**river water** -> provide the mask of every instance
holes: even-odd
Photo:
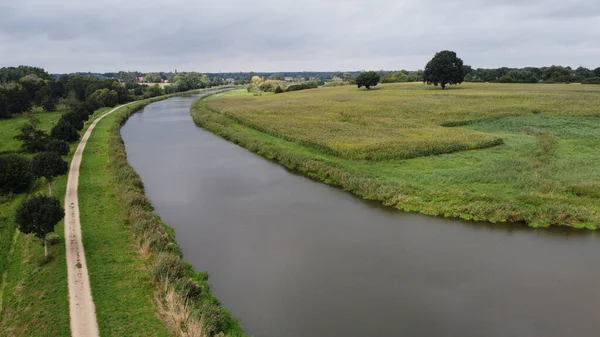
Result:
[[[148,195],[162,219],[174,228],[185,257],[196,269],[209,271],[213,292],[240,321],[246,332],[257,337],[404,336],[498,336],[559,337],[600,335],[600,236],[594,233],[562,229],[536,230],[517,225],[477,224],[401,212],[361,200],[348,193],[289,172],[282,167],[195,126],[188,112],[198,95],[153,103],[129,119],[121,130],[130,163],[143,179]]]

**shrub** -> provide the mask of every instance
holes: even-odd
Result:
[[[586,79],[581,82],[583,84],[600,84],[600,77],[591,77]]]
[[[46,234],[46,242],[50,245],[54,245],[59,243],[60,239],[59,235],[53,232]]]
[[[65,120],[61,119],[51,130],[51,138],[56,139],[63,140],[69,143],[77,141],[79,138],[79,134],[76,128],[69,123]]]
[[[318,86],[316,82],[303,82],[305,83],[295,84],[291,85],[287,87],[286,92],[297,91],[301,90],[318,88]]]
[[[182,278],[186,275],[186,271],[184,265],[182,261],[179,257],[169,253],[163,253],[159,254],[151,274],[156,281],[166,279],[173,280],[177,279]]]
[[[187,300],[192,300],[196,299],[200,297],[202,293],[202,287],[196,282],[190,278],[184,278],[174,281],[174,287],[176,291],[183,297]]]
[[[30,166],[30,160],[25,156],[17,154],[8,154],[4,155],[0,155],[0,194],[13,193],[18,193],[26,191],[32,183],[34,178]]]
[[[284,92],[282,88],[280,88],[282,87],[278,85],[275,90],[274,92],[277,94],[279,93],[283,93]]]

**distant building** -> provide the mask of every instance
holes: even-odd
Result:
[[[141,77],[136,77],[137,82],[140,83],[144,81],[144,76],[139,76]]]

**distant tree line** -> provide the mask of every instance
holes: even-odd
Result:
[[[505,67],[492,69],[481,69],[483,68],[474,69],[469,66],[464,66],[465,82],[486,82],[509,83],[579,83],[600,84],[600,67],[596,68],[592,70],[584,67],[580,67],[573,69],[570,67],[556,66],[555,65],[548,67],[541,67],[509,68]]]

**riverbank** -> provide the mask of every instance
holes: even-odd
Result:
[[[549,109],[548,95],[556,102],[571,93],[562,91],[565,86],[520,86],[519,91],[534,90],[533,94],[525,92],[519,96],[514,87],[481,84],[458,90],[436,91],[414,85],[383,85],[375,94],[364,91],[356,93],[356,88],[328,88],[276,95],[255,96],[239,91],[213,96],[196,102],[191,109],[196,124],[265,157],[276,161],[288,168],[329,184],[339,186],[366,199],[377,200],[386,205],[413,212],[469,220],[497,222],[522,222],[534,227],[557,225],[593,229],[600,225],[600,210],[593,187],[598,185],[600,162],[591,149],[600,147],[600,128],[596,127],[598,118],[592,106],[586,106],[579,114],[561,115],[561,110],[554,106],[547,114],[536,108],[540,104]],[[453,132],[473,132],[501,139],[503,143],[484,150],[460,151],[447,154],[404,159],[362,160],[354,158],[354,153],[359,157],[362,152],[348,152],[346,158],[312,145],[303,138],[316,139],[325,144],[327,139],[312,122],[322,120],[320,104],[334,101],[338,104],[351,104],[353,113],[342,116],[343,122],[365,124],[374,112],[361,112],[362,100],[373,100],[371,94],[381,96],[384,104],[391,99],[398,100],[410,96],[412,106],[433,102],[438,105],[446,101],[473,99],[473,95],[495,97],[495,108],[501,113],[495,118],[482,119],[477,113],[462,111],[465,106],[454,107],[455,115],[464,119]],[[276,112],[297,103],[306,108],[304,112]],[[593,92],[574,93],[571,100],[578,95],[592,97]],[[528,101],[527,111],[519,108],[519,101]],[[335,146],[343,152],[347,144],[333,142]],[[419,107],[421,118],[427,119],[427,111]],[[497,106],[514,106],[505,112]],[[448,124],[442,116],[435,119]],[[359,103],[343,103],[358,99]],[[585,101],[576,104],[586,105]]]
[[[183,261],[181,251],[175,239],[175,231],[159,219],[152,211],[153,207],[144,194],[143,182],[127,161],[127,157],[120,133],[120,129],[130,116],[158,99],[133,104],[114,114],[109,122],[107,149],[108,163],[106,167],[115,183],[114,188],[110,189],[114,199],[125,213],[128,230],[133,232],[136,249],[150,272],[148,276],[154,286],[154,300],[158,307],[159,315],[173,333],[183,336],[213,336],[221,334],[234,337],[245,336],[240,325],[210,292],[210,287],[207,281],[208,274],[195,272],[191,266]]]
[[[149,272],[161,255],[158,251],[150,252],[140,248],[139,241],[132,233],[130,208],[123,206],[124,191],[130,192],[128,182],[117,180],[118,174],[128,166],[119,134],[120,126],[130,114],[146,105],[159,100],[205,91],[198,90],[190,93],[181,93],[140,101],[119,109],[99,122],[88,141],[80,171],[79,184],[79,199],[83,238],[92,291],[101,336],[126,336],[141,335],[145,336],[196,335],[198,326],[186,324],[197,317],[204,318],[201,322],[210,328],[206,335],[211,336],[220,331],[226,331],[228,336],[243,336],[241,329],[235,320],[218,305],[218,300],[211,296],[205,273],[195,273],[181,260],[172,230],[161,224],[158,234],[175,254],[176,259],[169,260],[177,269],[193,277],[195,281],[183,278],[173,279],[177,283],[157,282]],[[50,246],[50,261],[42,265],[43,250],[35,238],[17,233],[12,218],[18,202],[26,195],[19,195],[2,205],[2,216],[9,220],[6,225],[1,228],[12,244],[4,245],[7,264],[0,322],[0,335],[21,336],[70,336],[65,245],[62,238],[54,245]],[[187,313],[183,310],[171,312],[164,306],[178,304],[170,301],[178,295],[175,289],[196,291],[191,297],[202,294],[202,301],[198,300],[194,304],[205,306],[200,309],[191,302],[180,301],[178,305],[196,309]],[[54,189],[57,196],[63,200],[66,187],[66,176],[56,178]],[[82,132],[86,131],[90,123],[108,109],[104,108],[92,115]],[[151,205],[146,203],[143,210],[144,214],[160,223],[151,212]],[[117,165],[110,161],[111,156],[123,156]],[[61,222],[56,228],[56,233],[62,234],[65,225]],[[212,316],[202,315],[204,307],[211,309]],[[72,144],[69,162],[77,144]],[[160,311],[157,303],[157,298],[163,299]],[[39,185],[34,190],[43,190],[48,187]],[[136,190],[136,194],[141,195],[144,190]],[[160,292],[166,289],[172,292]]]

